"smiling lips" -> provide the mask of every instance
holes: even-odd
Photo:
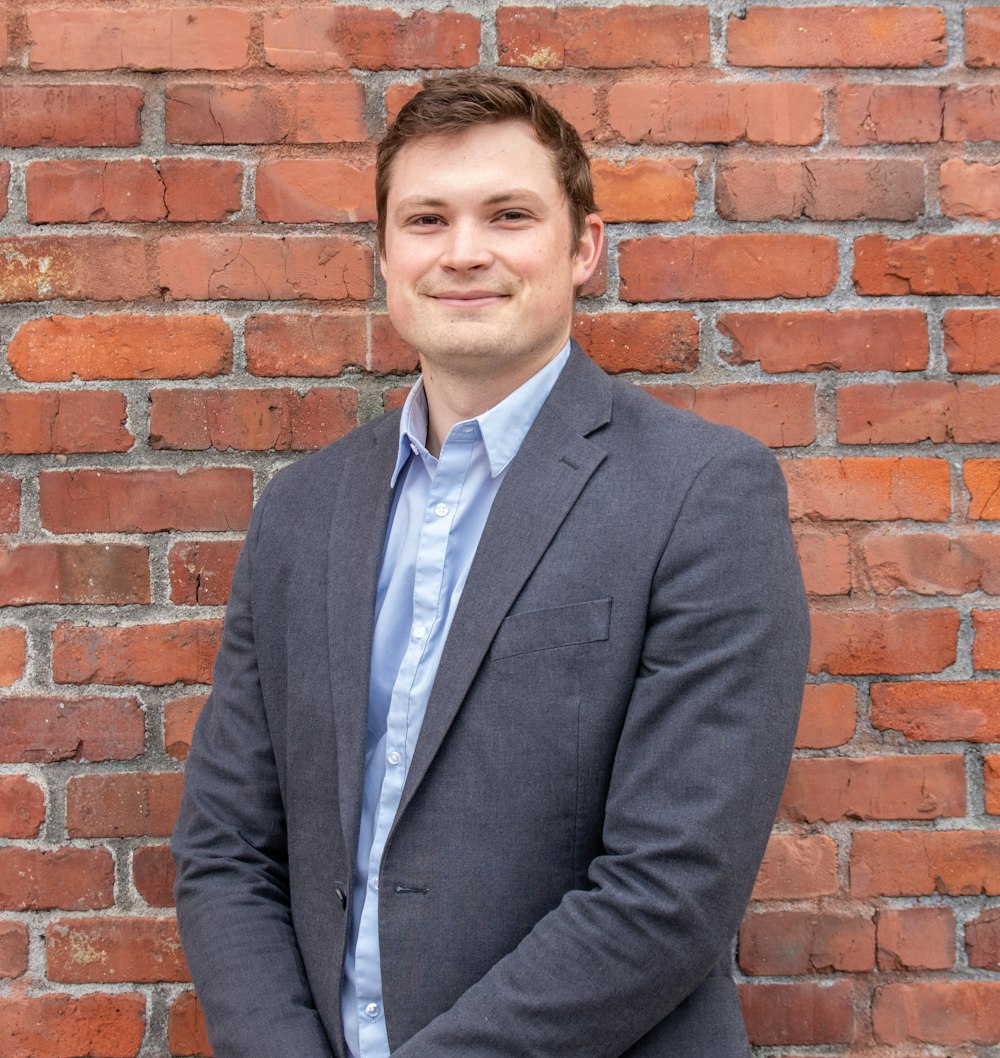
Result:
[[[485,307],[495,304],[510,296],[502,292],[486,290],[448,290],[428,295],[436,300],[449,304],[467,308]]]

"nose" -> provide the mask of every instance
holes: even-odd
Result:
[[[488,268],[494,259],[489,246],[488,234],[479,223],[469,220],[459,220],[452,223],[448,230],[440,262],[443,268],[462,271]]]

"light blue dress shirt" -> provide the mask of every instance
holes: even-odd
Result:
[[[391,481],[396,493],[388,526],[377,590],[371,666],[362,814],[352,900],[352,930],[345,960],[341,1005],[346,1042],[353,1058],[387,1058],[389,1050],[383,1007],[378,924],[378,877],[386,839],[395,817],[448,631],[489,513],[507,469],[568,358],[569,342],[557,356],[502,402],[481,415],[453,425],[436,459],[426,450],[427,408],[421,379],[412,390],[402,410],[398,455]]]

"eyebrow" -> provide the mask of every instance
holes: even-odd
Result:
[[[483,200],[483,205],[494,206],[509,202],[527,199],[535,203],[545,204],[544,198],[535,191],[525,188],[515,188],[494,194]],[[400,200],[396,206],[396,212],[416,208],[441,208],[448,205],[447,200],[430,196],[413,195]]]

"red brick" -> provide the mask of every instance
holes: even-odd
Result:
[[[967,532],[957,537],[926,533],[871,535],[864,538],[861,552],[870,587],[879,594],[890,594],[905,590],[924,595],[960,595],[979,590],[992,594],[1000,594],[1000,535]]]
[[[88,761],[127,760],[141,755],[144,747],[144,713],[136,698],[102,698],[96,697],[73,699],[35,696],[0,698],[0,762],[45,764],[63,760]]]
[[[805,458],[785,461],[782,465],[788,484],[791,515],[793,519],[839,520],[843,519],[880,520],[910,519],[926,521],[945,521],[949,518],[951,506],[949,465],[942,459],[848,457],[843,459],[825,458]]]
[[[1000,895],[1000,831],[942,831],[908,830],[904,831],[854,831],[851,852],[851,891],[854,897],[889,896],[918,896],[936,893],[955,896]]]
[[[30,11],[27,16],[30,41],[29,62],[33,71],[94,70],[123,68],[146,71],[173,69],[231,70],[244,66],[247,61],[251,24],[249,13],[223,8],[197,7],[130,11],[95,7],[90,9]]]
[[[943,90],[935,85],[877,84],[842,84],[837,90],[837,108],[840,142],[848,147],[884,143],[933,143],[941,140],[943,128]]]
[[[956,952],[954,912],[944,907],[912,907],[908,908],[881,908],[877,914],[877,956],[879,969],[887,971],[951,969],[954,965]]]
[[[0,921],[0,978],[17,978],[27,971],[29,934],[26,924],[22,922]]]
[[[134,625],[123,627],[58,624],[53,633],[53,673],[56,683],[125,685],[135,683],[159,686],[180,682],[186,684],[210,682],[212,666],[221,638],[221,620],[193,620],[164,624]]]
[[[578,84],[569,82],[546,84],[533,81],[532,86],[548,101],[574,126],[584,142],[593,139],[597,131],[597,120],[596,115],[597,105],[594,87],[588,84]]]
[[[11,147],[55,146],[60,147],[137,146],[141,140],[140,114],[144,101],[144,94],[139,88],[113,85],[58,84],[50,85],[27,84],[0,85],[0,146]]]
[[[9,549],[0,544],[0,605],[28,605],[41,603],[118,605],[150,603],[149,557],[147,548],[133,545],[69,544],[40,544],[23,544]]]
[[[978,916],[967,923],[965,929],[965,943],[968,955],[968,959],[970,967],[992,970],[1000,970],[1000,908],[990,908],[981,912]]]
[[[804,911],[764,911],[748,914],[741,925],[738,944],[738,963],[743,973],[759,975],[794,975],[811,973],[862,972],[874,969],[875,960],[875,928],[870,916],[861,913]]]
[[[680,385],[648,386],[647,391],[664,402],[696,413],[709,420],[732,426],[752,435],[765,444],[775,447],[808,445],[815,440],[814,387],[805,383],[775,384],[747,383],[713,387]]]
[[[57,921],[51,924],[45,933],[48,980],[72,983],[112,983],[129,982],[146,983],[188,981],[190,977],[181,947],[176,921],[165,918],[86,918]]]
[[[13,533],[18,531],[20,524],[20,481],[14,476],[0,473],[0,533]]]
[[[994,141],[1000,139],[1000,115],[998,111],[998,87],[989,83],[966,87],[951,86],[944,91],[943,139],[952,142],[965,142]]]
[[[333,158],[292,158],[267,161],[258,166],[256,180],[256,207],[258,217],[263,221],[293,223],[316,222],[346,223],[375,220],[374,165],[369,162],[357,164]]]
[[[167,221],[222,221],[241,208],[242,196],[243,168],[239,162],[210,159],[188,158],[163,158],[157,163],[163,184]]]
[[[315,388],[302,395],[290,389],[232,390],[227,391],[191,390],[155,390],[151,393],[150,442],[151,447],[201,451],[209,448],[260,451],[309,450],[319,448],[344,435],[357,425],[357,391],[352,388]]]
[[[192,541],[174,544],[168,555],[168,566],[171,585],[171,601],[176,605],[223,605],[227,601],[234,567],[240,548],[240,541]]]
[[[686,235],[674,237],[649,237],[622,241],[619,248],[622,299],[630,302],[679,300],[683,301],[785,297],[814,297],[830,293],[837,282],[837,247],[834,238],[815,235],[744,233],[723,235]]]
[[[854,736],[857,721],[856,690],[851,684],[809,684],[804,689],[803,705],[796,738],[796,748],[821,749],[843,745]]]
[[[876,990],[872,1010],[872,1023],[876,1039],[888,1044],[925,1043],[952,1045],[993,1044],[1000,1042],[1000,981],[965,981],[943,982],[914,981],[887,985]]]
[[[899,683],[873,684],[871,688],[872,705],[871,722],[876,729],[900,731],[907,739],[929,741],[1000,742],[1000,684],[982,681],[920,681]]]
[[[36,996],[9,996],[0,1000],[0,1017],[8,1031],[0,1043],[0,1058],[135,1058],[142,1044],[146,1030],[145,997],[140,994],[118,994],[113,995],[91,994],[78,997],[59,994]]]
[[[9,54],[9,38],[6,20],[0,20],[0,65],[4,65],[7,62]]]
[[[190,695],[168,701],[164,706],[163,714],[164,744],[166,752],[175,759],[184,760],[188,754],[195,725],[201,710],[207,698],[207,695]]]
[[[994,295],[1000,292],[1000,236],[960,235],[924,235],[908,240],[891,240],[882,235],[865,235],[855,240],[854,285],[857,293],[865,295]]]
[[[114,902],[114,859],[107,849],[62,848],[53,850],[37,850],[9,847],[0,851],[0,908],[10,911],[63,909],[68,910],[82,910],[111,907]]]
[[[367,368],[367,345],[365,317],[359,313],[297,314],[269,314],[250,315],[245,324],[245,344],[248,371],[254,375],[270,377],[331,377],[339,375],[347,367]]]
[[[795,822],[836,821],[842,819],[923,819],[965,815],[966,794],[963,756],[957,755],[931,755],[927,756],[892,756],[861,758],[820,758],[798,759],[792,762],[778,817]]]
[[[707,9],[703,7],[682,7],[621,5],[613,8],[576,8],[498,7],[496,14],[499,60],[501,65],[537,69],[579,68],[686,67],[707,63],[710,56],[710,34]]]
[[[410,391],[410,387],[403,387],[390,388],[382,393],[384,412],[390,412],[401,408],[405,402],[406,397]]]
[[[924,211],[924,167],[921,161],[902,159],[848,159],[819,158],[806,161],[781,161],[746,159],[732,160],[717,165],[716,204],[719,215],[727,219],[751,221],[779,219],[791,220],[805,217],[816,220],[844,220],[865,217],[903,221],[917,219]]]
[[[170,836],[182,796],[183,776],[181,772],[153,773],[138,773],[92,774],[70,778],[67,783],[66,828],[70,838],[106,837],[147,837]]]
[[[39,474],[41,523],[44,528],[55,533],[105,532],[158,532],[170,529],[182,531],[234,531],[246,528],[253,502],[252,470],[237,467],[211,468],[194,467],[183,472],[165,469],[118,471],[99,470],[47,471]]]
[[[964,18],[965,40],[965,57],[966,65],[972,67],[1000,67],[1000,10],[988,7],[965,8]]]
[[[14,626],[0,626],[0,687],[9,686],[17,681],[23,674],[26,662],[27,650],[26,634],[22,628]]]
[[[948,361],[948,370],[954,373],[1000,373],[1000,311],[984,309],[976,310],[956,310],[947,310],[943,315],[944,335],[944,346]]]
[[[591,165],[596,199],[605,223],[632,221],[643,222],[683,221],[692,219],[697,196],[695,173],[697,158],[643,158],[618,160],[606,158],[594,158]]]
[[[970,520],[987,520],[1000,519],[1000,459],[971,459],[964,462],[963,469],[963,478],[970,495],[968,516]]]
[[[973,626],[975,636],[973,650],[973,665],[976,670],[1000,670],[1000,610],[973,610],[972,614]]]
[[[827,1045],[849,1042],[855,1035],[852,988],[848,981],[840,980],[830,984],[796,983],[748,983],[738,986],[750,1043],[761,1046],[802,1045]]]
[[[325,83],[278,83],[238,86],[215,84],[174,84],[166,88],[166,140],[171,143],[196,144],[336,143],[365,141],[368,135],[364,115],[364,88],[355,82]]]
[[[658,375],[692,370],[697,366],[699,329],[697,318],[689,312],[623,312],[602,314],[576,314],[573,324],[573,336],[597,363],[607,372],[639,371]]]
[[[447,10],[436,12],[421,10],[405,15],[386,9],[340,6],[333,8],[315,7],[264,13],[264,53],[267,64],[294,72],[356,69],[449,69],[475,66],[479,62],[480,21],[478,17]]]
[[[957,159],[949,159],[940,166],[940,197],[942,214],[952,218],[969,217],[976,220],[1000,220],[1000,165],[991,165]]]
[[[666,80],[658,82],[621,82],[613,85],[609,95],[608,110],[611,129],[629,143],[732,143],[741,142],[793,146],[817,143],[823,131],[823,93],[817,86],[800,83],[683,82]]]
[[[31,839],[38,835],[45,818],[45,799],[42,789],[27,777],[19,775],[2,775],[0,779],[0,836],[12,839]]]
[[[0,162],[0,221],[6,216],[8,209],[8,193],[10,170],[10,162]]]
[[[355,242],[343,238],[299,236],[292,237],[211,235],[167,237],[159,243],[159,270],[161,287],[174,299],[326,300],[367,299],[372,292],[372,251]]]
[[[418,356],[415,350],[401,339],[386,314],[371,316],[371,340],[370,369],[379,374],[408,374],[418,370]]]
[[[142,898],[152,907],[173,907],[173,887],[175,874],[173,861],[168,844],[145,846],[135,849],[132,855],[132,870],[135,887]]]
[[[807,899],[834,894],[838,891],[836,845],[828,835],[771,834],[753,892],[753,900],[779,899],[784,900]]]
[[[727,27],[727,61],[735,66],[798,67],[912,67],[944,65],[947,57],[944,14],[936,7],[831,7],[802,8],[754,7],[729,17]]]
[[[841,595],[850,593],[852,580],[851,575],[850,540],[846,533],[800,529],[796,534],[796,547],[807,591],[815,595]]]
[[[90,315],[81,317],[57,316],[30,320],[21,325],[10,342],[7,357],[11,367],[22,379],[38,382],[80,380],[138,379],[151,378],[178,379],[219,375],[231,370],[233,337],[229,326],[217,316],[179,316]]]
[[[959,613],[952,609],[931,610],[814,612],[812,616],[813,639],[809,665],[809,672],[826,672],[836,675],[932,673],[945,669],[956,661]]]
[[[39,301],[57,298],[104,301],[133,300],[153,295],[157,291],[146,264],[146,241],[137,237],[101,236],[45,236],[40,237],[0,239],[0,302]]]
[[[125,425],[127,416],[124,394],[117,392],[46,391],[42,392],[19,392],[0,394],[0,454],[27,454],[81,452],[118,452],[130,450],[135,441]]]
[[[200,1005],[194,993],[185,991],[171,1006],[168,1015],[168,1045],[171,1055],[182,1056],[211,1056],[213,1052],[208,1041],[207,1030]]]

